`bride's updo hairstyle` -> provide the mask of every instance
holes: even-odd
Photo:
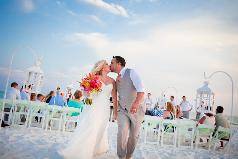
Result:
[[[102,74],[102,70],[105,64],[107,63],[106,60],[101,60],[97,62],[94,66],[91,72],[93,74],[97,75],[101,75]]]

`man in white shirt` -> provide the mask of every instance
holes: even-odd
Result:
[[[189,113],[192,109],[192,108],[191,104],[187,101],[185,96],[182,97],[182,102],[180,104],[181,110],[182,108],[183,118],[185,118],[189,119]]]
[[[170,96],[170,101],[175,108],[177,105],[177,104],[174,99],[174,96]]]
[[[146,107],[146,114],[151,114],[149,113],[152,109],[153,110],[154,107],[152,98],[151,97],[151,93],[149,93],[148,92],[147,97],[144,102]]]
[[[136,146],[138,140],[142,122],[144,118],[145,113],[144,96],[144,90],[143,86],[142,81],[137,73],[133,70],[125,67],[126,63],[125,59],[120,56],[114,56],[112,60],[110,65],[111,71],[117,73],[118,75],[116,82],[118,95],[119,96],[118,101],[118,108],[114,108],[119,112],[115,111],[114,117],[118,115],[118,120],[117,147],[117,154],[120,159],[131,159]]]
[[[6,98],[12,100],[19,100],[21,99],[20,92],[18,88],[18,84],[16,82],[12,82],[14,83],[11,83],[11,88],[7,91],[7,95]],[[1,123],[2,126],[5,127],[3,126],[8,126],[4,121],[8,121],[9,116],[8,114],[4,114],[4,120],[3,123]],[[11,108],[11,105],[5,104],[4,112],[10,112]]]
[[[11,83],[11,87],[7,92],[7,97],[5,98],[15,100],[20,100],[21,99],[20,92],[18,88],[18,84],[16,82],[12,82],[14,83]]]

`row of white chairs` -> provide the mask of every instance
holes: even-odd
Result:
[[[67,107],[63,107],[55,105],[48,105],[47,103],[30,101],[20,100],[14,100],[16,101],[11,100],[1,99],[0,102],[0,109],[1,113],[0,117],[1,121],[4,120],[4,116],[8,114],[8,120],[3,122],[5,122],[10,125],[15,125],[24,124],[25,127],[30,127],[37,124],[39,126],[43,129],[48,130],[52,130],[52,129],[56,124],[58,126],[57,130],[61,131],[70,130],[68,129],[70,124],[76,125],[79,121],[81,110],[77,108]],[[79,115],[72,117],[71,116],[72,112],[73,113],[77,113]],[[4,108],[8,108],[11,110],[8,112],[4,111]],[[38,118],[37,122],[35,123],[36,118]],[[24,121],[21,120],[24,119]],[[72,127],[75,128],[75,126]]]
[[[213,135],[215,127],[210,125],[200,124],[197,127],[197,122],[192,120],[186,119],[180,119],[172,120],[160,118],[159,117],[149,116],[146,115],[143,125],[143,134],[144,132],[143,140],[144,138],[144,143],[154,143],[158,145],[164,146],[165,144],[174,146],[175,147],[181,147],[186,145],[187,146],[192,149],[194,148],[197,149],[199,145],[207,146],[210,151],[211,146],[213,146],[214,151],[220,143],[220,141],[224,139],[223,138],[231,135],[231,131],[227,128],[219,127],[215,134],[216,135]],[[173,140],[172,141],[171,145],[169,142],[164,142],[169,140]],[[152,142],[151,140],[152,137]]]

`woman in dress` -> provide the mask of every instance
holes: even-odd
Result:
[[[113,99],[114,107],[116,108],[117,101],[116,94],[116,85],[114,80],[106,75],[110,72],[110,68],[108,64],[105,60],[103,60],[96,63],[91,73],[99,76],[99,78],[103,84],[101,92],[93,99],[93,103],[91,106],[87,106],[81,115],[80,120],[76,129],[72,136],[72,140],[67,144],[65,149],[64,149],[59,152],[64,158],[69,159],[91,159],[96,156],[100,155],[107,152],[109,148],[107,132],[107,128],[110,111],[109,107],[110,101],[110,94]]]
[[[167,106],[166,109],[163,114],[163,118],[165,119],[169,119],[173,120],[175,117],[175,110],[173,104],[171,102],[167,102]]]

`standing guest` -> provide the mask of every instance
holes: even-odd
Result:
[[[53,105],[64,106],[65,104],[64,100],[61,94],[60,93],[60,87],[57,87],[56,94],[56,96],[53,96],[50,101],[49,104],[49,105]]]
[[[23,87],[22,85],[22,89],[21,87],[20,92],[21,100],[30,100],[30,97],[26,89],[26,85]]]
[[[30,95],[32,91],[32,85],[30,85],[32,84],[28,85],[27,89],[25,91],[28,95],[29,97],[29,101],[30,99]]]
[[[149,93],[148,92],[147,97],[144,102],[146,106],[146,115],[151,115],[151,111],[154,109],[153,102],[151,97],[151,93]]]
[[[201,105],[197,107],[196,112],[196,120],[198,120],[202,117],[200,116],[203,116],[204,113],[206,108],[205,107],[204,101],[201,101]]]
[[[175,111],[174,107],[171,102],[167,102],[167,106],[166,109],[163,114],[163,118],[166,119],[172,119],[170,120],[175,119]]]
[[[174,107],[178,105],[175,101],[175,100],[174,96],[170,96],[170,101]]]
[[[189,119],[189,113],[192,109],[192,108],[191,104],[187,101],[185,96],[182,97],[182,103],[181,101],[180,106],[182,110],[183,118],[185,118]]]
[[[50,91],[50,93],[46,96],[45,101],[47,103],[49,103],[51,99],[51,98],[55,96],[55,92],[54,91]]]
[[[72,96],[71,88],[67,88],[66,99],[68,105],[69,100],[73,97]]]
[[[36,93],[31,93],[30,100],[31,101],[36,101],[37,97],[36,99]]]
[[[70,107],[79,108],[82,113],[84,105],[84,104],[82,100],[81,101],[82,96],[82,92],[80,90],[76,90],[74,94],[74,99],[70,99],[68,103],[68,107]],[[71,116],[75,116],[79,115],[79,113],[72,113]]]

